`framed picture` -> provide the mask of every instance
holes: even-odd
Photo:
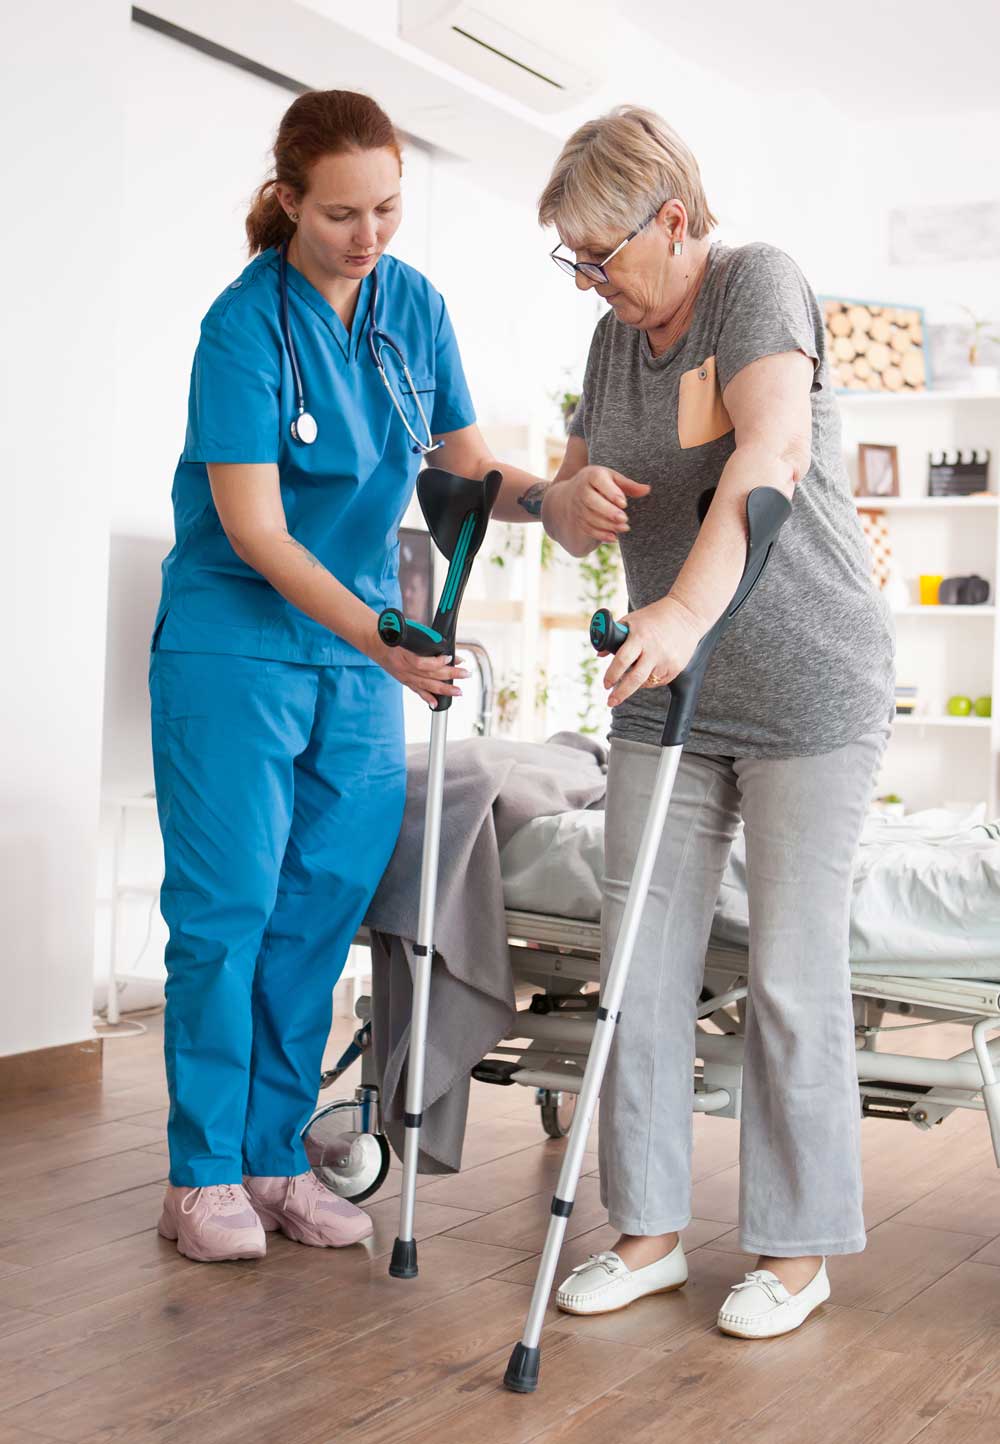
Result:
[[[407,618],[427,624],[433,621],[434,586],[433,543],[429,533],[420,529],[403,527],[398,532],[400,546],[399,563],[399,579],[402,598],[402,610]]]
[[[858,482],[857,495],[867,497],[898,497],[898,452],[896,446],[861,443],[858,449]]]
[[[823,312],[830,372],[835,388],[840,391],[868,391],[901,393],[925,391],[930,384],[930,367],[923,310],[919,307],[822,296],[819,300]]]

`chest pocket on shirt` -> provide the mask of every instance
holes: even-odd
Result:
[[[413,397],[414,391],[426,417],[428,425],[432,426],[436,387],[435,378],[430,372],[411,369],[413,388],[412,393],[404,375],[400,377],[398,392],[404,412],[411,426],[422,438],[422,427]]]
[[[677,425],[679,445],[683,449],[699,447],[726,435],[734,429],[734,425],[724,405],[717,377],[715,356],[709,356],[700,366],[682,373],[679,386]]]

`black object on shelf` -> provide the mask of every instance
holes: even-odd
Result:
[[[990,455],[989,449],[983,455],[977,450],[966,453],[956,451],[952,460],[949,451],[928,454],[928,494],[932,497],[946,497],[965,496],[987,490],[987,478]]]
[[[972,575],[944,578],[939,585],[938,602],[942,605],[968,605],[981,606],[988,602],[990,594],[990,585],[986,580],[976,574]]]

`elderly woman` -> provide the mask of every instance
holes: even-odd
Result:
[[[745,502],[750,489],[767,484],[794,500],[768,573],[716,650],[683,756],[639,935],[601,1101],[600,1162],[602,1196],[620,1240],[563,1281],[556,1302],[572,1314],[602,1313],[683,1284],[688,1275],[680,1232],[689,1224],[695,1019],[713,910],[739,820],[747,833],[750,951],[740,1154],[740,1242],[758,1262],[722,1303],[718,1327],[741,1337],[775,1336],[796,1328],[830,1295],[825,1257],[864,1249],[858,1098],[848,956],[852,862],[893,710],[893,640],[849,490],[817,302],[794,261],[768,243],[729,247],[709,239],[714,223],[690,149],[655,113],[625,106],[580,128],[566,144],[540,200],[539,219],[560,234],[553,258],[582,291],[593,289],[611,306],[596,328],[563,468],[549,488],[532,487],[521,500],[570,553],[581,556],[602,541],[620,539],[630,599],[629,636],[605,673],[613,719],[607,797],[603,957],[612,955],[657,763],[669,684],[732,597],[745,561]],[[712,486],[717,495],[699,532],[696,502]]]

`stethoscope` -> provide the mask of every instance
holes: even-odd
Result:
[[[425,456],[445,445],[442,441],[434,443],[426,416],[403,353],[390,336],[375,326],[379,281],[376,267],[372,272],[372,286],[367,325],[367,342],[373,362],[380,375],[391,402],[411,439],[413,452]],[[296,391],[297,414],[290,424],[291,435],[298,442],[309,445],[316,441],[319,427],[312,414],[306,410],[303,383],[289,321],[288,303],[287,240],[279,249],[279,282],[283,338],[291,365]],[[425,433],[424,441],[414,432],[389,379],[383,357],[386,350],[395,356],[407,384]]]

